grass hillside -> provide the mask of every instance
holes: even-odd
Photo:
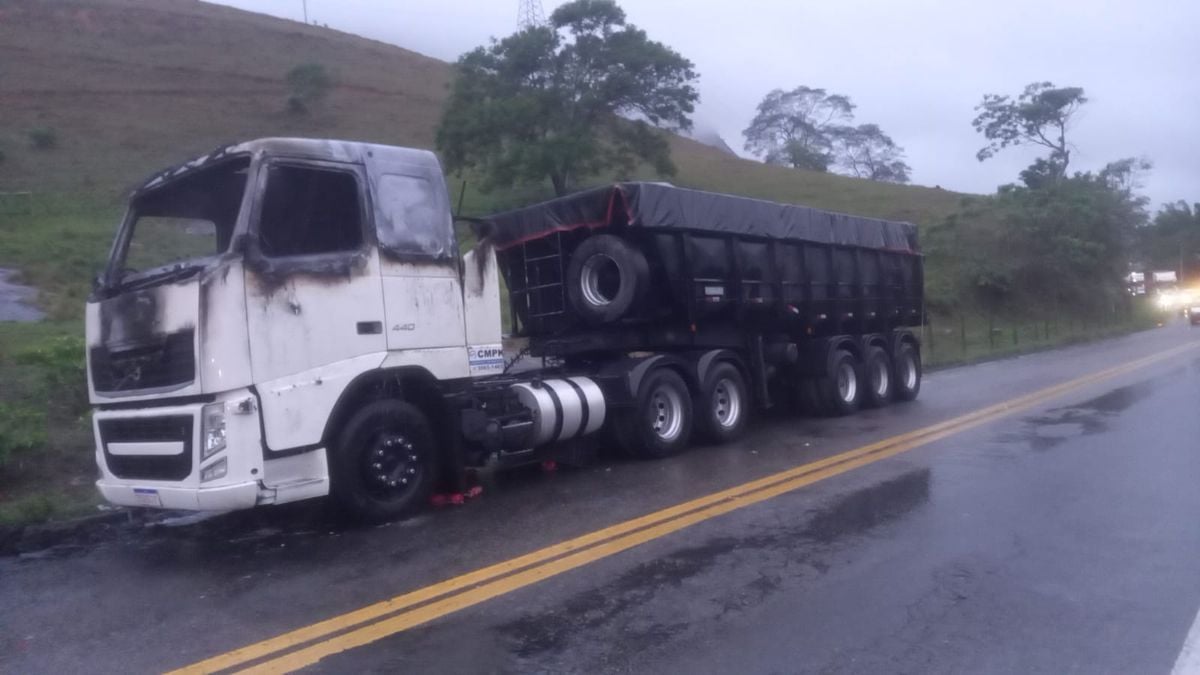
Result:
[[[0,190],[23,190],[120,195],[149,172],[230,141],[269,135],[326,136],[430,148],[451,72],[449,64],[401,48],[323,28],[191,0],[10,0],[0,3],[0,61],[6,64],[0,82],[0,149],[7,159],[0,163]],[[679,184],[793,202],[868,215],[931,222],[951,211],[958,196],[938,189],[887,185],[830,175],[763,166],[680,137],[673,142]],[[337,84],[324,104],[307,116],[287,113],[285,75],[293,66],[309,62],[321,63],[333,73]],[[58,144],[52,149],[33,149],[28,133],[40,129],[53,131]],[[470,200],[481,208],[511,205],[503,194]]]

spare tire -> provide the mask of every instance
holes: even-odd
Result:
[[[649,283],[649,267],[643,253],[621,238],[607,233],[586,238],[572,253],[567,269],[565,282],[570,303],[580,317],[590,324],[597,325],[614,322],[628,315],[639,303]]]

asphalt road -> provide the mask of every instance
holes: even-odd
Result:
[[[337,530],[316,507],[282,508],[188,526],[127,532],[101,544],[0,561],[0,673],[153,672],[180,667],[328,619],[305,645],[336,645],[306,667],[313,672],[1168,673],[1177,662],[1200,605],[1200,330],[1176,323],[1126,338],[929,374],[919,401],[836,420],[759,419],[745,442],[654,463],[601,460],[587,466],[489,476],[482,499],[387,527]],[[347,612],[727,488],[874,445],[901,449],[805,479],[806,484],[740,502],[685,526],[677,520],[660,535],[636,533],[646,541],[602,554],[586,550],[579,565],[503,578],[492,593],[471,585],[447,605],[425,603],[389,624],[400,604],[379,609],[361,626]],[[1017,406],[898,445],[888,439],[1004,402]],[[232,663],[245,667],[297,651],[289,647]],[[1113,367],[1181,347],[1175,355],[1121,371]],[[1070,381],[1075,384],[1021,404],[1017,397]],[[1101,371],[1104,379],[1077,379]]]

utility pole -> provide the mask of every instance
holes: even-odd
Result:
[[[307,0],[302,0],[303,13],[304,21],[307,25],[309,22],[307,8]]]
[[[544,25],[546,21],[541,1],[539,0],[519,0],[518,17],[518,30],[523,30]]]

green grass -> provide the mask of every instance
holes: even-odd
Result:
[[[85,380],[82,370],[82,321],[75,319],[24,323],[0,322],[0,404],[0,424],[31,418],[30,422],[40,427],[29,430],[45,439],[34,448],[10,448],[0,465],[0,524],[22,524],[94,511],[100,501],[93,484],[96,476],[89,416],[86,410]],[[2,443],[9,434],[0,434]]]

